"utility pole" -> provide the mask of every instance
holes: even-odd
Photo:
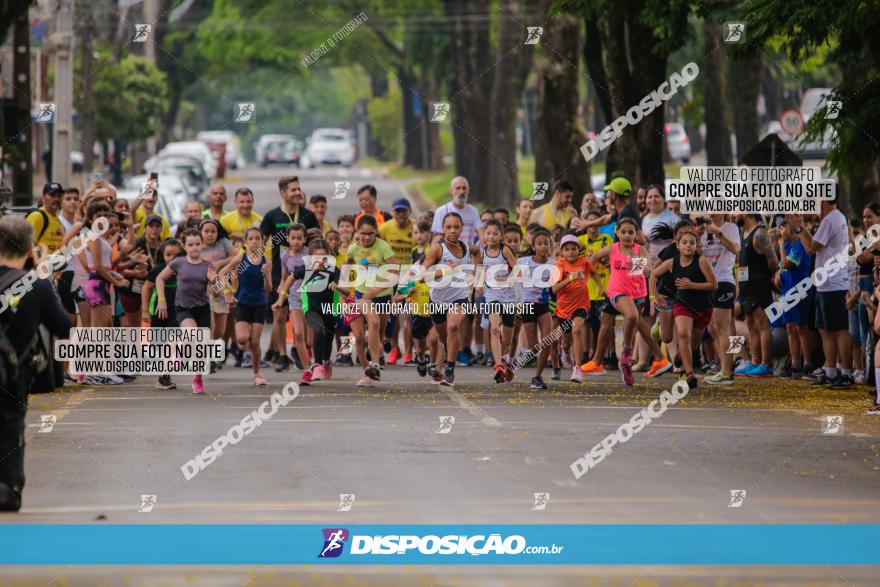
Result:
[[[30,50],[28,15],[26,11],[13,24],[13,82],[18,89],[14,91],[12,101],[14,106],[6,111],[13,114],[14,124],[10,125],[8,120],[6,121],[7,139],[13,139],[10,127],[18,127],[14,140],[18,155],[12,175],[13,206],[29,206],[33,204],[33,159],[32,148],[33,126],[32,110],[34,106],[31,99]]]
[[[73,86],[72,82],[73,66],[72,42],[73,38],[72,21],[72,0],[58,0],[55,32],[51,38],[51,45],[55,54],[55,71],[54,98],[56,106],[52,150],[52,180],[66,187],[71,184],[71,158],[73,123],[72,118]]]

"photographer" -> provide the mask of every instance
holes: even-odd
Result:
[[[0,353],[0,427],[0,511],[19,511],[21,504],[21,494],[24,483],[24,436],[28,394],[38,370],[34,358],[39,357],[44,365],[51,363],[50,358],[43,356],[38,331],[39,325],[45,325],[52,335],[67,338],[71,326],[67,315],[50,283],[43,279],[35,279],[30,291],[8,300],[8,307],[0,316],[0,346],[4,347]],[[0,292],[5,292],[27,273],[22,269],[32,253],[34,231],[30,224],[21,218],[5,217],[0,220]]]

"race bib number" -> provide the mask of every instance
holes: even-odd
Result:
[[[132,293],[139,294],[141,293],[145,282],[144,280],[136,279],[132,281],[131,289]]]
[[[749,277],[748,267],[742,267],[738,268],[738,281],[742,282],[744,281],[748,281]]]

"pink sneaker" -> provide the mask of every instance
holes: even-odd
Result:
[[[356,384],[357,387],[372,387],[374,384],[374,380],[366,376],[364,376],[358,380]]]
[[[631,365],[632,349],[624,348],[621,354],[619,365],[623,382],[627,385],[634,385],[634,380],[633,373]]]
[[[194,394],[204,394],[205,392],[201,375],[193,376],[192,383],[192,389]]]
[[[300,385],[305,386],[309,385],[312,380],[313,376],[311,369],[303,371],[301,379]]]
[[[325,379],[325,371],[324,366],[319,364],[313,367],[312,372],[312,382],[320,381]]]

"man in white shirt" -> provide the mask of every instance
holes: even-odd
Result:
[[[811,236],[803,227],[803,216],[794,216],[791,220],[791,227],[798,235],[807,251],[816,255],[813,279],[816,284],[817,326],[821,336],[825,358],[824,371],[811,385],[816,386],[829,386],[836,389],[849,387],[854,383],[851,372],[852,344],[848,329],[848,312],[846,306],[846,296],[849,286],[849,276],[847,268],[848,253],[851,231],[846,216],[839,210],[835,201],[821,201],[821,222],[815,234]],[[823,270],[827,277],[822,281]],[[839,374],[838,364],[842,370]]]

